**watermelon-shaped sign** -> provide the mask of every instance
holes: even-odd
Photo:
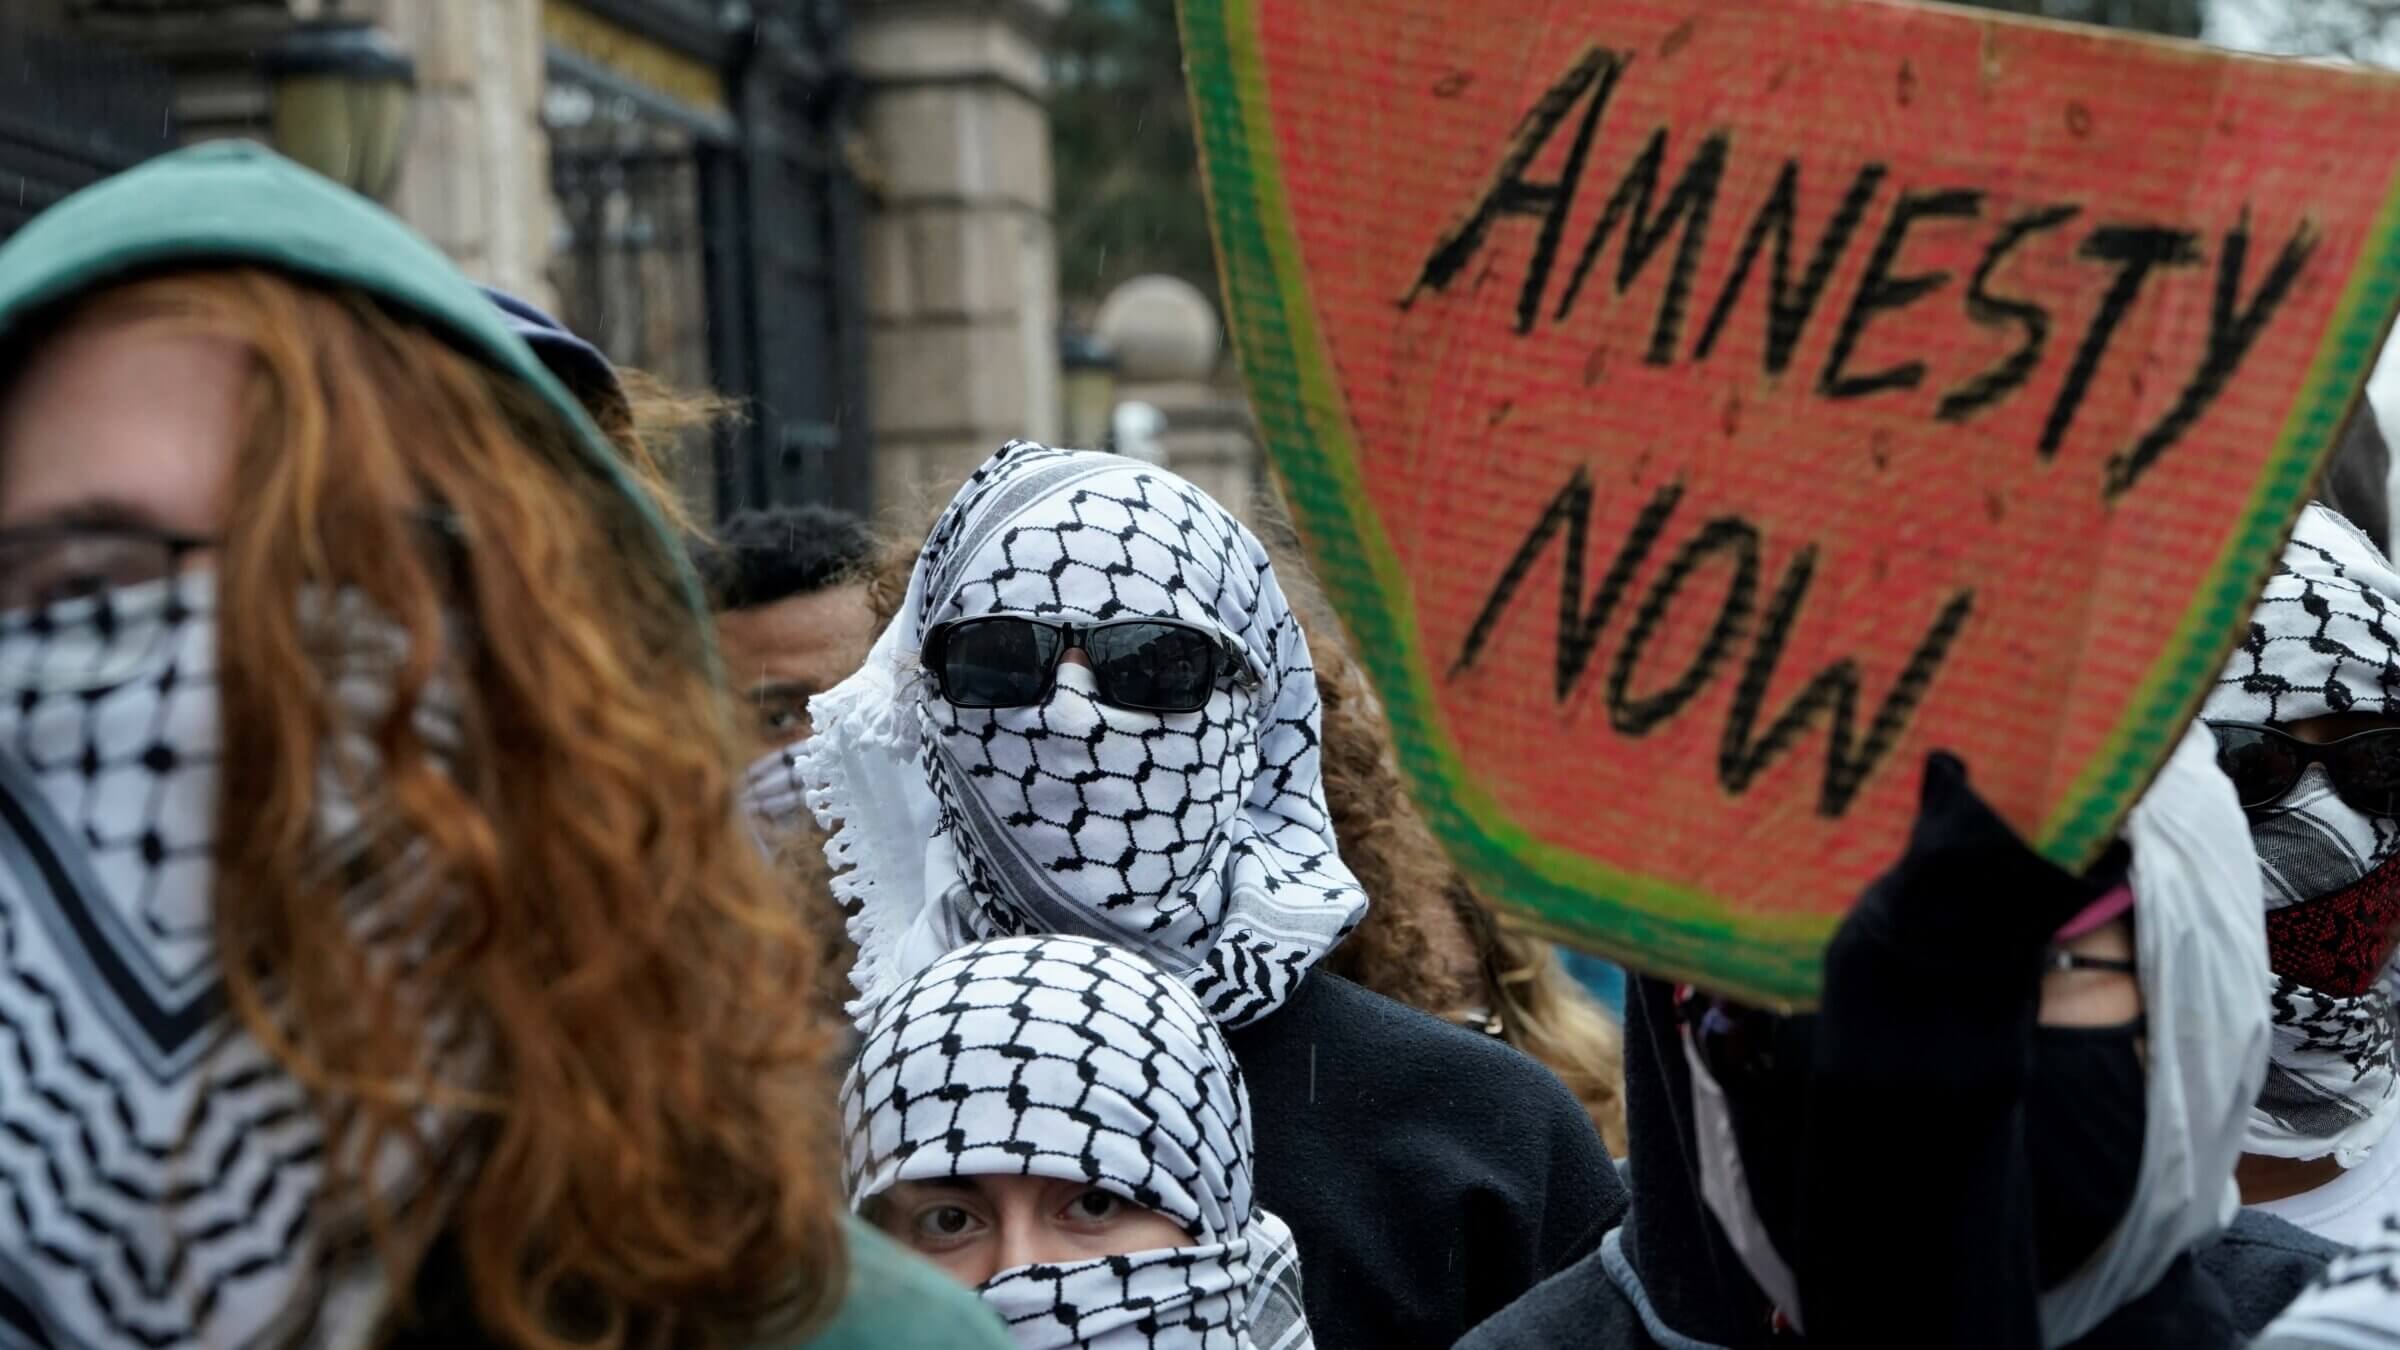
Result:
[[[2374,74],[1883,0],[1185,0],[1185,37],[1232,323],[1252,398],[1303,537],[1385,701],[1417,798],[1478,886],[1537,927],[1644,968],[1783,1003],[1808,1000],[1831,926],[1904,841],[1928,750],[1960,753],[1982,793],[2049,857],[2079,865],[2103,849],[2198,705],[2357,395],[2400,296],[2400,82]]]

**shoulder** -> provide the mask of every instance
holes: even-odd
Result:
[[[1285,1008],[1229,1038],[1245,1073],[1262,1129],[1312,1129],[1311,1118],[1340,1123],[1347,1152],[1454,1169],[1504,1191],[1547,1194],[1552,1206],[1619,1209],[1623,1190],[1587,1112],[1548,1068],[1500,1041],[1412,1009],[1321,970],[1308,975]],[[1363,1119],[1377,1123],[1363,1138],[1356,1127]]]
[[[1581,1105],[1547,1067],[1491,1036],[1436,1018],[1321,970],[1310,975],[1283,1010],[1232,1035],[1232,1048],[1254,1080],[1305,1070],[1311,1072],[1321,1095],[1327,1089],[1389,1104],[1510,1121],[1519,1134],[1531,1123],[1561,1130],[1571,1139],[1597,1138]]]
[[[1454,1350],[1536,1350],[1569,1345],[1601,1350],[1646,1350],[1656,1344],[1636,1302],[1621,1287],[1618,1272],[1610,1270],[1614,1242],[1597,1247],[1581,1259],[1539,1283],[1520,1298],[1472,1329],[1458,1342]]]
[[[2242,1331],[2253,1334],[2290,1303],[2344,1247],[2271,1215],[2245,1208],[2239,1212],[2233,1224],[2214,1242],[2195,1253],[2198,1265],[2226,1294]]]
[[[912,1257],[881,1234],[854,1219],[845,1224],[850,1269],[848,1290],[832,1322],[806,1341],[791,1343],[790,1350],[1008,1350],[1010,1343],[996,1318],[973,1292],[931,1266]],[[787,1350],[782,1347],[759,1347],[763,1350]]]

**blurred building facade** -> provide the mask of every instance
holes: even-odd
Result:
[[[333,18],[371,21],[414,61],[411,131],[389,205],[478,278],[546,304],[622,362],[743,401],[741,425],[687,456],[683,484],[705,513],[800,499],[908,511],[919,493],[945,488],[1007,436],[1054,434],[1058,417],[1058,304],[1043,38],[1066,0],[8,0],[0,27],[0,234],[72,188],[180,142],[235,134],[269,140],[270,54],[299,25]]]

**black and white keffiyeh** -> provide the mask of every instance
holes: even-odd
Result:
[[[148,614],[156,656],[125,682],[98,692],[13,688],[0,708],[0,1350],[89,1350],[176,1345],[248,1350],[360,1344],[381,1304],[380,1269],[365,1241],[365,1214],[331,1204],[323,1190],[326,1138],[310,1096],[229,1013],[213,949],[211,906],[220,730],[212,594],[205,574],[186,574],[29,627],[20,616],[0,616],[0,667],[21,673],[136,640],[105,612]],[[412,1161],[395,1148],[370,1168],[387,1200],[404,1208],[422,1187]],[[325,821],[334,834],[356,823],[354,809],[336,802]]]
[[[2273,1049],[2267,1082],[2253,1114],[2247,1151],[2270,1156],[2310,1158],[2330,1155],[2353,1167],[2387,1135],[2400,1110],[2400,1073],[2395,1072],[2393,995],[2384,987],[2335,990],[2303,984],[2292,972],[2319,967],[2328,951],[2355,947],[2380,955],[2389,941],[2388,905],[2361,903],[2360,884],[2381,875],[2400,888],[2400,821],[2363,814],[2341,801],[2321,766],[2312,766],[2292,793],[2250,822],[2264,889],[2272,970],[2262,973],[2273,1019]],[[2337,713],[2400,717],[2400,573],[2354,525],[2320,504],[2305,508],[2255,611],[2253,624],[2202,707],[2204,719],[2282,725]]]
[[[1288,1228],[1254,1202],[1249,1106],[1239,1069],[1220,1032],[1187,988],[1132,952],[1074,936],[994,939],[960,948],[903,983],[869,1013],[860,1054],[843,1086],[846,1179],[855,1206],[901,1183],[1000,1173],[1087,1183],[1166,1217],[1188,1232],[1194,1245],[998,1272],[980,1291],[1024,1350],[1303,1350],[1312,1343],[1300,1310],[1298,1261]]]
[[[788,768],[823,827],[857,953],[855,1015],[944,953],[981,936],[1066,932],[1122,944],[1187,981],[1219,1023],[1237,1027],[1280,1006],[1307,971],[1357,923],[1367,900],[1339,856],[1319,776],[1319,693],[1306,643],[1259,540],[1199,489],[1163,470],[1119,456],[1012,443],[975,471],[929,534],[901,608],[859,672],[810,704],[815,735],[788,752]],[[1062,665],[1051,698],[1040,706],[969,711],[943,700],[916,660],[929,626],[948,618],[1003,612],[1092,620],[1164,616],[1217,628],[1242,647],[1258,685],[1221,688],[1197,714],[1137,713],[1098,702],[1088,669]]]
[[[2253,1350],[2400,1350],[2400,1215],[2385,1216],[2378,1237],[2334,1258],[2320,1277],[2268,1325],[2253,1344]]]

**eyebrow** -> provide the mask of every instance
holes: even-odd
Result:
[[[154,510],[121,498],[97,496],[72,500],[45,508],[12,524],[10,528],[57,528],[118,529],[160,532],[165,529]]]

